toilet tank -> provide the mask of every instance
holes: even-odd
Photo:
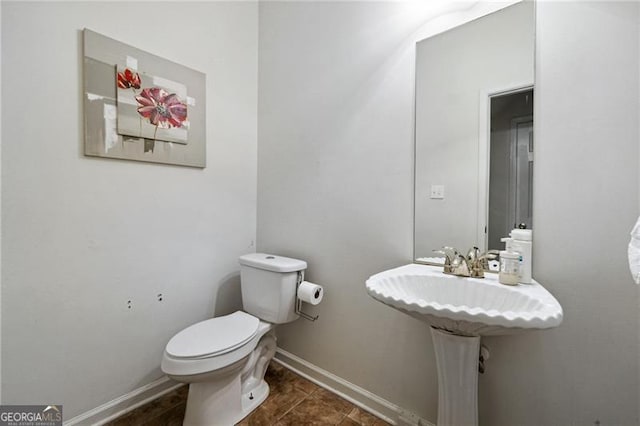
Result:
[[[299,318],[295,311],[298,276],[306,269],[307,265],[305,261],[279,256],[262,253],[252,253],[240,257],[239,262],[241,266],[241,288],[244,311],[270,323],[278,324],[291,322]]]

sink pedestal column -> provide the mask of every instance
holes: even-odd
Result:
[[[431,327],[431,331],[436,358],[438,375],[438,413],[437,426],[474,426],[478,424],[478,410],[477,406],[478,386],[478,364],[480,345],[480,337],[472,337],[456,335],[452,333]]]

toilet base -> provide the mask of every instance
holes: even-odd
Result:
[[[265,401],[269,394],[270,389],[266,381],[262,380],[262,382],[252,391],[246,393],[242,395],[242,410],[243,414],[241,418],[236,421],[238,422],[255,410],[261,403]]]
[[[242,395],[239,401],[236,396],[240,391],[240,380],[237,376],[231,381],[223,384],[219,382],[215,383],[205,382],[190,384],[186,411],[183,426],[230,426],[238,423],[256,409],[269,396],[269,386],[264,380],[253,390]]]
[[[269,387],[264,378],[267,367],[276,350],[276,339],[272,328],[265,328],[265,333],[249,357],[225,368],[217,371],[211,376],[204,374],[198,378],[207,380],[190,380],[188,399],[183,426],[232,426],[239,422],[257,408],[269,396]]]

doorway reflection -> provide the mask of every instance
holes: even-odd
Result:
[[[510,230],[524,224],[528,229],[532,228],[532,188],[534,139],[533,138],[533,87],[491,97],[489,189],[489,206],[487,241],[489,249],[499,249],[503,246],[500,239],[509,235]]]

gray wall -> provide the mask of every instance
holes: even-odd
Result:
[[[306,360],[430,420],[436,420],[436,373],[431,341],[424,324],[372,301],[365,293],[364,280],[373,273],[410,262],[412,255],[412,102],[413,43],[419,39],[418,23],[398,20],[402,5],[386,3],[266,3],[260,5],[258,217],[258,249],[303,258],[309,262],[308,279],[326,285],[325,301],[314,310],[321,315],[316,323],[301,321],[279,328],[279,346]],[[638,381],[638,292],[629,275],[624,256],[629,233],[638,211],[638,5],[634,3],[542,3],[537,6],[537,70],[535,209],[534,274],[564,304],[565,321],[559,329],[518,336],[486,339],[492,354],[487,373],[480,380],[481,424],[494,425],[592,424],[598,419],[604,424],[637,425]]]
[[[174,333],[190,324],[238,306],[238,256],[254,249],[256,214],[257,114],[257,4],[251,3],[62,3],[2,2],[2,391],[3,403],[63,403],[67,419],[162,377],[159,366],[164,346]],[[198,169],[83,157],[81,31],[85,27],[207,73],[207,169]],[[165,295],[161,303],[155,298],[158,293]]]
[[[412,16],[402,14],[401,5],[388,3],[268,2],[260,3],[259,64],[258,231],[258,249],[308,260],[306,279],[326,286],[323,303],[311,311],[321,316],[314,324],[303,320],[279,328],[279,346],[328,371],[435,420],[437,391],[435,363],[429,332],[423,323],[386,307],[367,296],[363,284],[371,274],[412,261],[413,230],[413,125],[412,121],[414,40],[406,39],[420,26],[406,27]]]
[[[534,212],[534,276],[556,296],[564,308],[565,320],[558,329],[507,339],[485,339],[492,350],[489,372],[480,379],[481,417],[489,425],[595,424],[638,425],[638,288],[631,279],[626,260],[626,249],[630,232],[638,213],[638,14],[638,2],[540,2],[537,6],[535,133]]]

